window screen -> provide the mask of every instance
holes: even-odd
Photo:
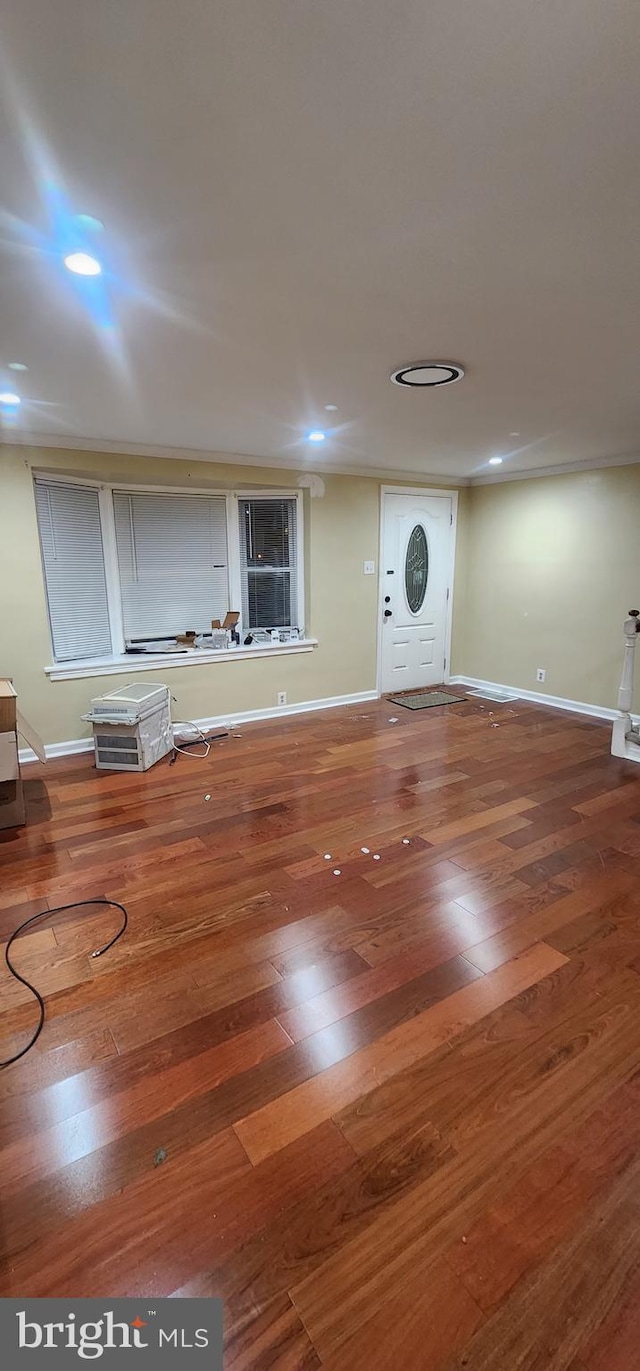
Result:
[[[94,488],[38,481],[35,486],[37,512],[54,657],[58,662],[111,654],[112,648],[108,611],[98,491]]]
[[[125,637],[127,641],[168,637],[190,630],[211,632],[211,619],[224,617],[229,607],[225,497],[114,492],[115,523]]]
[[[245,629],[267,629],[298,625],[297,584],[297,503],[295,498],[255,498],[239,500],[242,583],[242,603],[243,625]]]

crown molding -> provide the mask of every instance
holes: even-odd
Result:
[[[386,481],[405,481],[423,484],[433,483],[443,488],[454,489],[563,475],[585,471],[640,464],[640,453],[617,455],[535,468],[467,476],[433,472],[425,472],[407,468],[364,467],[345,463],[327,462],[309,464],[283,456],[268,457],[200,449],[178,448],[162,445],[129,443],[125,441],[90,439],[81,436],[23,433],[0,437],[0,446],[112,454],[124,457],[144,457],[294,471],[299,475],[342,475]]]
[[[313,465],[282,456],[270,457],[196,449],[178,448],[161,445],[134,444],[123,441],[101,440],[71,436],[25,433],[0,438],[0,446],[115,454],[124,457],[150,457],[168,460],[176,460],[288,470],[293,470],[302,476],[307,474],[356,476],[378,480],[404,480],[423,483],[434,483],[441,487],[455,489],[471,484],[470,477],[405,469],[366,467],[339,463],[315,461]]]
[[[515,481],[549,477],[605,468],[640,464],[640,454],[627,454],[612,457],[588,459],[576,462],[523,470],[492,474],[487,474],[469,478],[468,483],[471,487]]]

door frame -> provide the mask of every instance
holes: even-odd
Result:
[[[451,651],[455,561],[457,537],[458,493],[456,489],[382,484],[380,489],[379,534],[378,552],[377,643],[376,691],[379,698],[382,694],[381,686],[382,678],[382,616],[384,600],[383,553],[385,510],[386,495],[402,495],[451,498],[452,504],[452,517],[448,574],[447,578],[449,593],[445,611],[445,659],[444,682],[449,683],[451,672]]]

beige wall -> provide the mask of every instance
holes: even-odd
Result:
[[[305,490],[307,632],[320,641],[313,653],[246,661],[228,661],[136,674],[135,679],[167,682],[176,698],[174,717],[194,719],[274,707],[278,690],[286,690],[290,704],[376,689],[377,577],[363,576],[363,560],[378,559],[380,482],[374,478],[325,475],[325,496],[313,500]],[[14,677],[23,713],[49,744],[83,737],[89,730],[79,717],[87,710],[91,696],[124,683],[131,677],[120,676],[52,682],[43,674],[51,654],[33,491],[33,470],[49,470],[111,482],[131,481],[199,488],[233,489],[296,488],[300,473],[220,462],[199,462],[4,446],[0,453],[0,674]],[[456,604],[458,615],[463,606],[462,578]]]
[[[459,614],[456,633],[456,670],[465,675],[615,709],[623,652],[622,624],[629,607],[640,607],[640,464],[479,487],[470,489],[467,534],[464,550],[464,627]],[[546,684],[536,684],[536,667],[546,667]],[[636,678],[635,706],[640,706],[640,663]]]
[[[615,707],[622,655],[622,619],[640,597],[640,464],[552,477],[482,486],[460,490],[454,599],[452,672],[602,706]],[[378,557],[380,481],[366,477],[324,475],[325,496],[313,500],[305,489],[307,629],[320,643],[313,653],[249,661],[227,661],[135,675],[135,680],[166,681],[176,698],[175,717],[200,718],[275,707],[277,691],[285,689],[292,704],[376,689],[377,577],[363,576],[362,561]],[[23,711],[49,744],[80,737],[89,731],[80,719],[92,695],[126,682],[127,676],[52,682],[43,673],[51,655],[33,492],[33,470],[50,470],[114,483],[126,480],[207,489],[296,488],[300,473],[224,462],[197,462],[5,446],[0,452],[0,673],[14,677]],[[538,665],[547,668],[546,684],[539,687],[534,676]],[[640,668],[635,703],[640,708]]]

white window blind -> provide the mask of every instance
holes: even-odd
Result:
[[[210,632],[212,618],[224,617],[229,607],[225,497],[117,492],[113,494],[117,547],[125,637],[127,641],[169,637],[185,631]]]
[[[109,655],[112,650],[108,610],[98,492],[95,488],[38,481],[35,486],[37,512],[54,657],[59,662],[95,656]]]
[[[297,579],[297,501],[293,498],[240,498],[239,505],[243,629],[269,629],[289,626],[298,628]]]

